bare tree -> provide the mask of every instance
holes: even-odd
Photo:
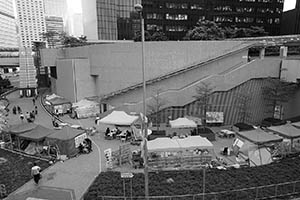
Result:
[[[275,107],[278,105],[282,106],[282,104],[288,102],[293,94],[294,94],[297,87],[297,84],[292,83],[288,82],[278,79],[272,78],[268,78],[268,82],[267,86],[263,87],[262,94],[266,102],[267,112],[272,114],[274,117]]]
[[[196,100],[197,102],[198,108],[200,111],[200,117],[201,117],[203,121],[203,125],[206,126],[206,114],[208,110],[208,107],[212,105],[209,102],[210,95],[211,95],[214,89],[215,88],[210,85],[212,84],[206,83],[201,83],[201,85],[197,86],[196,89],[196,94],[197,95],[193,96]]]
[[[238,118],[239,122],[245,123],[247,121],[251,118],[250,105],[250,103],[252,99],[251,95],[248,93],[238,93],[235,97],[235,106],[238,111]]]
[[[160,123],[159,116],[159,111],[166,105],[167,101],[161,97],[162,90],[161,89],[157,89],[155,95],[152,96],[151,103],[147,105],[148,116],[149,115],[156,115],[154,119],[156,120],[154,121],[157,127],[157,133],[159,130],[159,126],[158,124]]]

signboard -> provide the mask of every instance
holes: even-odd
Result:
[[[104,153],[106,161],[106,167],[110,169],[112,168],[112,149],[110,148],[105,150],[104,149]]]
[[[83,143],[84,139],[87,138],[87,134],[85,133],[84,133],[76,137],[75,138],[75,148],[78,148],[81,143]]]
[[[131,173],[126,172],[122,172],[121,174],[121,178],[133,178],[134,175]]]
[[[206,112],[206,123],[223,123],[224,121],[224,113],[222,112]]]
[[[282,113],[283,109],[281,105],[276,105],[274,109],[274,118],[277,119],[282,119],[282,115],[283,111]]]

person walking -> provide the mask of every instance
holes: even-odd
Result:
[[[36,105],[35,107],[35,115],[39,114],[38,113],[38,109]]]
[[[37,186],[39,182],[39,181],[41,178],[41,173],[40,175],[41,169],[37,164],[38,163],[34,162],[33,167],[31,169],[31,176],[33,176],[34,181],[36,184]]]
[[[35,105],[35,103],[36,99],[34,98],[31,100],[33,101],[33,105]]]

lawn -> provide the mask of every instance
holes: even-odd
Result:
[[[8,194],[14,191],[21,186],[31,179],[31,168],[34,161],[37,161],[38,165],[42,168],[42,170],[46,169],[49,165],[47,161],[42,161],[32,158],[7,151],[3,149],[0,149],[0,158],[3,158],[7,160],[7,161],[1,164],[0,162],[0,184],[5,184],[6,188]]]
[[[278,162],[267,165],[255,167],[251,167],[236,169],[221,170],[215,169],[207,169],[205,177],[206,183],[205,192],[207,193],[225,191],[268,185],[300,180],[300,157],[287,158]],[[203,187],[203,170],[186,170],[184,171],[169,171],[153,172],[149,173],[149,190],[150,196],[160,196],[194,194],[202,193]],[[98,176],[90,187],[84,198],[86,200],[94,200],[101,199],[101,196],[123,196],[123,181],[120,176],[120,172],[103,172]],[[143,174],[134,174],[132,190],[133,192],[133,196],[144,196],[144,178]],[[251,199],[255,198],[256,190],[244,192],[238,194],[226,193],[216,199],[236,199],[236,195],[243,195],[238,197],[241,199]],[[295,184],[295,188],[291,185],[277,187],[278,193],[283,195],[295,189],[296,192],[300,192],[300,182]],[[273,194],[276,188],[274,186],[259,191],[259,197],[265,197],[268,195]],[[126,180],[126,196],[130,197],[130,181]],[[172,177],[173,181],[166,181]],[[201,195],[195,199],[201,199]],[[211,199],[207,197],[206,199]]]

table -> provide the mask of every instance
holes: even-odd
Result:
[[[230,138],[235,137],[235,132],[225,129],[221,130],[220,132],[223,137]]]

